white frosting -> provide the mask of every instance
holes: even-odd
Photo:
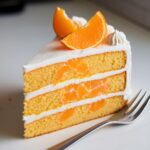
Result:
[[[114,32],[115,30],[113,26],[111,25],[107,25],[107,35],[108,35]]]
[[[85,99],[77,102],[73,102],[62,106],[56,109],[51,110],[44,112],[40,113],[42,114],[36,115],[24,116],[23,119],[25,122],[25,123],[29,123],[37,120],[50,115],[65,111],[65,110],[79,106],[87,104],[91,104],[91,103],[99,101],[103,99],[110,98],[110,97],[123,95],[126,93],[124,92],[116,92],[118,93],[113,93],[105,95],[102,95],[92,98]]]
[[[73,16],[72,18],[73,22],[77,24],[79,27],[84,27],[82,26],[86,25],[87,21],[85,18],[81,17]]]
[[[124,33],[117,30],[116,30],[108,36],[108,43],[111,45],[129,45],[129,40],[128,42]]]
[[[100,79],[110,76],[121,73],[127,70],[125,69],[127,68],[124,68],[119,70],[102,73],[99,73],[94,75],[87,78],[80,79],[76,79],[68,80],[64,82],[54,85],[50,85],[46,86],[45,87],[40,89],[33,92],[32,92],[25,94],[25,100],[29,100],[34,97],[45,93],[59,89],[67,86],[71,84],[79,84],[79,83],[88,81]]]

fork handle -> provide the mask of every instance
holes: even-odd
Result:
[[[98,128],[101,128],[111,123],[109,122],[107,120],[99,123],[98,123],[95,125],[83,131],[82,132],[71,137],[56,145],[49,149],[47,150],[63,150],[68,147],[72,144],[77,141],[81,138],[94,131]]]

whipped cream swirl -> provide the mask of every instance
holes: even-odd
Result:
[[[114,27],[111,25],[107,25],[107,35],[109,35],[115,31]]]
[[[108,36],[108,43],[111,45],[121,45],[119,44],[124,45],[128,45],[129,43],[127,39],[126,40],[126,35],[124,33],[117,30],[114,31],[114,32],[109,35]]]

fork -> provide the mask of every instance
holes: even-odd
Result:
[[[75,142],[92,132],[93,132],[97,129],[99,129],[105,126],[110,125],[116,124],[117,125],[126,125],[132,123],[141,113],[144,109],[148,102],[150,98],[150,94],[147,94],[146,90],[145,92],[141,89],[127,104],[124,108],[116,113],[114,113],[111,117],[106,120],[102,122],[98,123],[95,125],[85,130],[80,133],[75,135],[70,138],[69,138],[58,144],[48,149],[49,150],[62,150],[68,147],[74,143]]]

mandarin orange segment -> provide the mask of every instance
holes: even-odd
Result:
[[[105,100],[100,100],[102,101],[95,102],[90,105],[90,111],[94,112],[98,110],[103,107],[106,103]]]
[[[97,79],[96,81],[90,81],[86,83],[85,84],[88,89],[91,90],[97,87],[98,86],[99,86]]]
[[[78,59],[71,59],[73,60],[68,60],[67,64],[73,69],[74,69],[79,72],[83,72],[84,73],[88,71],[88,68],[86,64]]]
[[[88,70],[88,68],[86,64],[82,62],[76,67],[77,71],[84,73],[86,73]]]
[[[77,93],[79,98],[82,98],[86,93],[87,95],[87,91],[83,85],[79,85],[77,89]]]
[[[76,30],[64,38],[62,41],[65,45],[66,46],[71,49],[83,49],[91,47],[95,47],[97,45],[102,42],[106,35],[107,31],[107,25],[104,17],[101,12],[98,11],[89,21],[85,26]]]
[[[90,90],[92,89],[92,81],[89,81],[85,83],[86,88]]]
[[[99,86],[100,86],[100,81],[96,80],[92,80],[94,81],[89,81],[85,83],[85,86],[90,90],[91,90]]]
[[[70,92],[67,92],[64,97],[65,99],[64,100],[68,102],[72,102],[71,101],[76,99],[77,97],[76,92],[74,91]]]
[[[78,27],[67,15],[65,12],[65,10],[61,8],[57,7],[54,14],[53,19],[53,28],[55,32],[58,37],[62,38],[75,31]]]
[[[75,111],[73,107],[72,109],[70,109],[62,113],[59,120],[61,121],[59,122],[63,122],[67,120],[73,115]]]
[[[100,86],[100,81],[94,80],[96,81],[92,81],[91,83],[91,87],[92,89],[96,87]]]
[[[62,78],[65,72],[66,72],[70,69],[69,68],[67,65],[59,69],[55,76],[55,82],[56,82]]]
[[[79,64],[80,60],[78,59],[70,59],[72,60],[68,60],[67,63],[70,67],[74,68]]]
[[[88,72],[88,68],[87,65],[78,59],[70,59],[72,60],[68,60],[64,66],[59,69],[55,76],[55,80],[56,84],[59,80],[61,80],[62,77],[63,79],[64,74],[71,69],[73,69],[75,72],[80,73],[87,73]]]
[[[76,89],[78,85],[76,84],[72,84],[67,86],[67,91],[71,91],[75,89],[75,87]]]
[[[65,92],[64,97],[63,103],[65,104],[71,102],[76,99],[77,99],[77,94],[75,89],[77,88],[77,85],[75,84],[71,85],[69,85],[66,90],[66,94]]]
[[[101,94],[101,92],[100,88],[94,88],[96,89],[92,89],[90,93],[91,96],[93,97],[97,96]]]

